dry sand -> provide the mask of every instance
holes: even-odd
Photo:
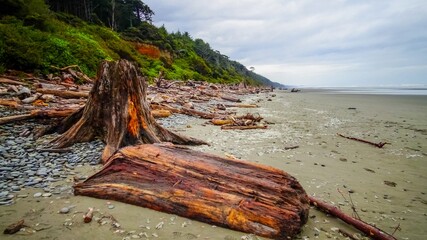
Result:
[[[188,123],[192,127],[178,126],[173,130],[209,141],[211,146],[194,147],[196,149],[221,155],[228,154],[251,161],[273,166],[286,171],[297,178],[309,194],[338,206],[345,212],[352,215],[349,193],[360,217],[367,222],[375,224],[384,230],[392,233],[400,223],[400,229],[394,235],[399,239],[424,239],[427,235],[427,121],[427,96],[390,96],[329,94],[321,91],[290,93],[278,91],[274,98],[269,93],[248,97],[245,102],[252,103],[262,100],[258,109],[238,110],[242,112],[258,112],[268,121],[273,123],[267,130],[223,131],[217,127],[209,125],[201,126],[206,121],[197,119]],[[217,227],[183,218],[117,202],[63,194],[45,198],[34,198],[33,193],[41,190],[26,189],[17,194],[29,194],[27,198],[18,199],[15,205],[0,207],[0,229],[23,218],[30,227],[12,236],[2,235],[1,239],[121,239],[125,238],[158,239],[263,239],[254,236]],[[312,209],[308,223],[299,237],[301,239],[346,239],[337,232],[338,227],[353,234],[358,232],[339,220]],[[381,149],[362,143],[338,137],[337,133],[377,142],[385,141],[391,143]],[[96,209],[94,221],[88,224],[83,223],[82,216],[89,206]],[[103,226],[96,222],[96,218],[113,215],[121,226],[116,229],[106,217]],[[91,174],[97,169],[86,166],[74,170],[80,174]],[[59,209],[69,206],[76,206],[67,214],[58,214]],[[295,149],[285,150],[293,146],[300,146]],[[394,187],[384,181],[395,183]],[[109,202],[115,208],[109,209]]]

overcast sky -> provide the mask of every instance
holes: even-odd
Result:
[[[249,67],[255,67],[255,71],[271,80],[285,84],[313,86],[354,86],[427,85],[427,0],[329,0],[325,1],[313,0],[198,0],[147,0],[143,1],[155,12],[154,24],[158,26],[164,25],[169,32],[188,32],[194,39],[200,38],[209,43],[212,48]]]

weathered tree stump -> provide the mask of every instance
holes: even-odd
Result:
[[[284,239],[291,238],[300,232],[302,226],[307,222],[309,209],[309,200],[304,190],[295,178],[284,172],[274,168],[240,160],[232,160],[172,145],[158,144],[146,144],[126,147],[119,150],[112,156],[102,170],[92,176],[85,181],[74,186],[74,194],[120,201],[165,212],[171,213],[216,225],[275,239]]]
[[[166,129],[159,125],[151,114],[148,103],[146,100],[146,84],[137,67],[124,59],[117,62],[112,62],[106,61],[102,63],[98,72],[98,76],[91,91],[87,102],[84,108],[76,112],[70,116],[61,123],[59,131],[64,133],[52,142],[54,148],[60,148],[69,146],[77,142],[82,142],[89,141],[97,137],[103,139],[106,145],[102,155],[102,160],[105,161],[118,149],[125,146],[137,144],[148,143],[171,142],[177,144],[188,144],[192,145],[207,144],[203,141],[192,138],[181,136]]]

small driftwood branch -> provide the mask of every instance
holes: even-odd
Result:
[[[15,85],[23,85],[27,86],[29,84],[22,82],[6,78],[0,77],[0,83]]]
[[[39,152],[45,152],[60,153],[70,152],[73,150],[70,148],[60,148],[56,149],[52,148],[48,148],[46,149],[35,149]]]
[[[168,110],[156,109],[158,110],[152,110],[151,113],[154,118],[166,118],[172,115],[172,112]]]
[[[258,108],[259,106],[255,104],[225,104],[225,107],[229,107],[242,108]]]
[[[365,234],[373,239],[378,240],[396,240],[395,237],[379,229],[363,221],[352,217],[346,214],[336,207],[314,198],[309,195],[310,204],[316,207],[320,210],[331,215],[336,217],[353,226]]]
[[[211,119],[212,124],[217,125],[225,125],[232,124],[235,122],[231,119],[221,119],[213,118],[215,119]]]
[[[88,77],[88,76],[84,74],[81,68],[77,65],[71,65],[69,66],[68,66],[60,68],[55,66],[50,66],[53,68],[62,71],[66,71],[70,74],[75,78],[82,80],[89,83],[93,83],[93,80]],[[74,71],[73,68],[79,69],[78,70],[78,72]]]
[[[353,236],[353,235],[346,231],[342,229],[339,229],[339,232],[345,237],[347,237],[351,239],[352,240],[358,240],[354,237]]]
[[[257,125],[241,126],[233,126],[225,125],[220,128],[223,130],[243,130],[260,129],[265,129],[269,126],[263,125]]]
[[[350,137],[337,133],[338,136],[348,139],[357,141],[369,144],[379,148],[383,148],[385,144],[389,144],[391,143],[383,142],[376,143],[366,140],[353,137]]]
[[[84,223],[88,223],[92,221],[93,215],[93,208],[89,208],[86,214],[83,215],[83,217]]]
[[[285,150],[288,150],[300,148],[299,147],[297,144],[296,146],[292,146],[284,147]]]
[[[18,103],[18,102],[14,100],[0,99],[0,105],[14,108],[18,108],[22,106]]]
[[[6,227],[6,228],[3,233],[6,234],[14,234],[20,230],[21,228],[25,227],[24,223],[24,219],[21,220]]]

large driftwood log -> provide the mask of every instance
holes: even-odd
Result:
[[[307,221],[309,206],[309,200],[304,190],[295,178],[280,170],[271,167],[240,160],[232,160],[172,145],[158,144],[147,144],[122,148],[110,158],[103,169],[83,182],[75,185],[74,189],[75,195],[83,195],[106,199],[111,199],[166,212],[245,232],[276,239],[284,239],[291,238],[300,232],[301,228]]]
[[[146,100],[146,87],[145,79],[142,78],[139,70],[135,65],[125,60],[121,60],[117,62],[110,62],[106,61],[102,63],[98,72],[98,76],[91,91],[84,109],[76,112],[63,121],[61,124],[67,127],[61,127],[60,131],[67,130],[63,134],[52,142],[54,148],[58,148],[67,147],[77,142],[86,142],[98,137],[104,140],[106,146],[102,154],[102,160],[106,161],[115,151],[124,146],[145,143],[172,142],[178,144],[206,144],[205,142],[189,137],[181,136],[166,129],[159,125],[151,114],[148,103]]]
[[[43,94],[50,94],[61,97],[66,98],[85,98],[89,96],[89,94],[90,93],[86,92],[66,91],[62,90],[49,89],[37,88],[36,91]]]
[[[60,110],[52,109],[48,109],[46,110],[34,110],[29,113],[18,115],[9,116],[0,118],[0,125],[18,121],[31,119],[36,118],[63,118],[68,116],[75,112],[78,109],[66,109]]]

